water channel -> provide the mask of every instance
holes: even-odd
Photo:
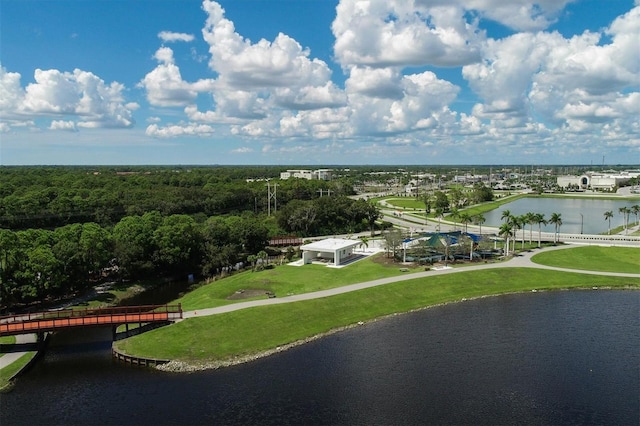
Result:
[[[77,331],[55,335],[44,358],[18,381],[12,392],[0,395],[0,425],[69,425],[328,424],[348,425],[501,424],[588,425],[593,424],[632,425],[640,418],[640,291],[589,290],[506,295],[447,305],[368,323],[255,362],[224,369],[187,374],[168,373],[114,363],[110,356],[109,330]]]
[[[486,220],[485,225],[499,227],[502,222],[501,216],[503,211],[509,210],[512,215],[523,215],[530,212],[544,214],[546,220],[550,219],[552,213],[560,213],[562,221],[560,233],[587,234],[603,234],[608,232],[609,223],[604,216],[605,211],[612,211],[611,226],[613,228],[624,225],[623,215],[619,212],[619,208],[624,207],[631,208],[631,205],[640,205],[640,199],[632,200],[622,200],[600,199],[580,197],[572,198],[521,198],[484,214]],[[540,228],[544,232],[554,232],[554,224],[549,224]],[[628,222],[633,222],[637,219],[631,214]],[[538,230],[537,223],[534,227],[534,232]],[[529,224],[525,229],[529,230]]]

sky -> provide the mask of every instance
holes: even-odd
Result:
[[[57,0],[0,0],[0,165],[105,165],[176,164],[357,165],[361,164],[434,165],[461,164],[623,164],[640,165],[640,0]]]

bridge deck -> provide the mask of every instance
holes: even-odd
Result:
[[[182,318],[182,310],[181,305],[148,305],[144,306],[131,306],[110,308],[62,310],[33,313],[0,317],[0,336],[51,331],[73,327],[115,325],[130,323],[144,323],[170,321]]]

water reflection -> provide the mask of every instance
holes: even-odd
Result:
[[[367,424],[636,424],[640,414],[640,316],[640,291],[576,291],[503,296],[450,305],[385,319],[324,338],[271,357],[226,369],[189,374],[170,374],[112,363],[107,351],[95,347],[87,352],[66,349],[81,342],[54,342],[44,360],[18,382],[13,392],[3,395],[0,424],[130,424],[141,425],[186,424]]]
[[[588,234],[598,234],[607,233],[609,224],[603,215],[607,211],[613,211],[614,215],[611,219],[611,227],[613,228],[624,225],[624,218],[617,210],[622,207],[630,207],[635,204],[640,204],[640,199],[635,201],[607,200],[588,198],[521,198],[484,214],[486,221],[485,225],[492,226],[499,226],[502,222],[501,215],[504,210],[509,210],[512,215],[523,215],[530,212],[535,213],[541,213],[545,215],[545,219],[549,220],[553,213],[560,213],[562,218],[562,225],[560,229],[561,233]],[[549,224],[541,228],[543,232],[554,232],[554,224]],[[537,223],[533,228],[534,236],[538,229]],[[634,222],[635,218],[632,214],[629,220]],[[526,225],[526,229],[528,233],[530,226]]]

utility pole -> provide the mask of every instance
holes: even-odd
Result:
[[[271,188],[269,181],[267,184],[268,190],[268,216],[272,215],[271,214],[271,199],[275,200],[274,201],[274,213],[277,212],[277,183],[274,183],[273,189],[272,193]]]

